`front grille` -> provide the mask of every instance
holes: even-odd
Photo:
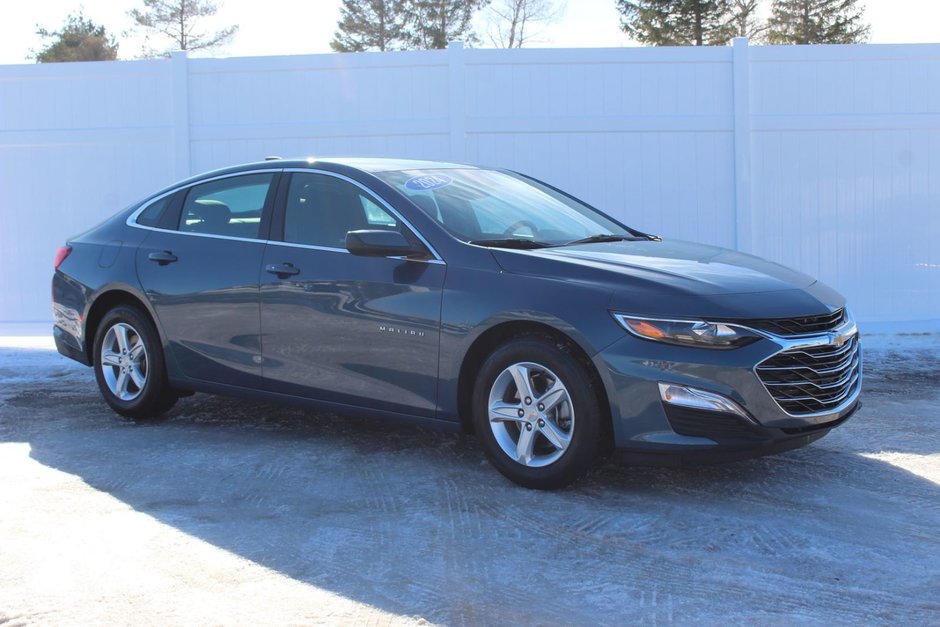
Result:
[[[831,313],[815,316],[793,318],[749,320],[743,322],[746,326],[783,336],[794,336],[816,334],[832,330],[839,326],[845,319],[845,309],[839,309]]]
[[[858,336],[855,335],[841,347],[827,345],[787,350],[771,357],[757,366],[757,374],[771,395],[784,410],[793,415],[802,415],[829,411],[840,405],[855,392],[860,384],[861,372],[861,362]]]

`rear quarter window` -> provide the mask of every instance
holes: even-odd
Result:
[[[143,226],[155,227],[159,225],[166,211],[171,204],[174,194],[169,194],[153,202],[144,209],[137,217],[136,223]]]

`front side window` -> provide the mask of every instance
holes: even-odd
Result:
[[[246,238],[258,238],[262,213],[275,173],[262,173],[224,178],[194,186],[188,192],[181,214],[179,227],[180,231]]]
[[[341,249],[345,248],[346,232],[365,229],[374,230],[379,229],[398,230],[399,224],[395,217],[380,206],[379,202],[354,184],[333,176],[311,173],[294,173],[291,178],[285,207],[284,228],[284,242]]]
[[[454,236],[464,241],[483,241],[504,238],[520,238],[556,245],[601,233],[627,236],[632,235],[627,229],[588,206],[531,179],[503,171],[455,168],[451,169],[380,172],[376,175],[405,195]]]

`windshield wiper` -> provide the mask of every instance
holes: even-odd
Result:
[[[567,242],[563,246],[582,244],[625,241],[640,241],[652,238],[649,236],[640,237],[629,235],[603,234],[597,234],[591,236]]]
[[[494,247],[525,249],[537,249],[552,246],[550,243],[524,238],[504,238],[502,239],[488,239],[472,240],[468,243],[483,246]]]

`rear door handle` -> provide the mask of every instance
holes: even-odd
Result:
[[[148,255],[149,260],[157,263],[162,266],[171,263],[176,262],[179,258],[169,251],[163,251],[161,252],[153,252]]]
[[[289,263],[282,263],[280,264],[269,264],[265,266],[265,271],[269,273],[277,275],[280,278],[285,278],[289,276],[300,274],[300,269]]]

